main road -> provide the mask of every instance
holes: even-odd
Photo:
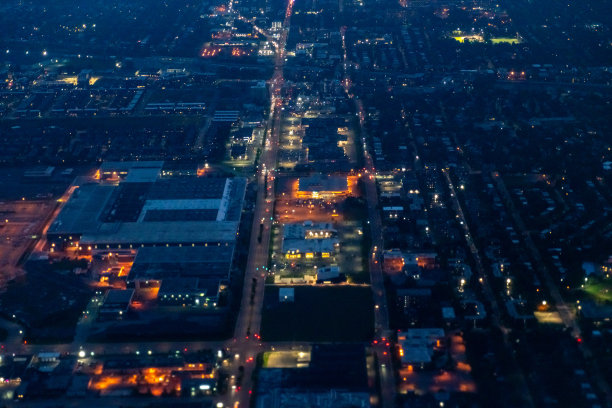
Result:
[[[259,337],[270,244],[270,237],[273,221],[275,195],[274,186],[274,177],[281,126],[282,90],[284,79],[285,49],[294,2],[289,0],[278,44],[273,76],[269,82],[271,95],[270,115],[268,119],[268,128],[257,171],[257,193],[247,265],[245,272],[242,300],[233,338],[228,346],[235,359],[230,374],[242,380],[240,387],[229,391],[222,401],[225,405],[247,407],[249,405],[253,387],[252,377],[257,354],[264,349]]]
[[[383,272],[381,266],[381,256],[384,245],[382,230],[382,223],[378,206],[378,194],[376,184],[376,170],[372,158],[367,149],[367,132],[365,126],[365,113],[362,101],[355,96],[350,90],[350,79],[346,69],[352,62],[348,61],[345,37],[345,26],[341,30],[341,35],[343,50],[343,67],[344,73],[343,84],[348,98],[354,101],[359,122],[361,138],[354,143],[362,143],[365,165],[364,173],[362,177],[368,210],[368,220],[372,245],[369,260],[370,281],[373,294],[375,326],[375,341],[373,347],[378,359],[378,368],[380,376],[381,394],[382,400],[380,406],[387,408],[395,407],[396,389],[396,383],[391,354],[394,348],[390,346],[389,339],[392,333],[389,326],[389,316]]]
[[[370,227],[370,234],[372,242],[372,250],[369,264],[371,289],[373,293],[376,343],[373,345],[378,357],[382,402],[381,407],[390,408],[395,406],[396,384],[391,355],[393,351],[388,340],[391,335],[389,324],[389,314],[383,272],[381,266],[381,256],[384,245],[382,230],[382,222],[380,216],[376,183],[376,171],[371,156],[364,146],[365,170],[365,175],[362,179],[364,183],[368,212],[368,220]],[[358,108],[359,119],[361,128],[362,141],[366,146],[366,136],[364,122],[364,113],[361,101],[357,99],[356,104]]]

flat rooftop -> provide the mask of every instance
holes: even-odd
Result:
[[[188,264],[215,263],[223,263],[229,261],[228,257],[232,256],[233,250],[233,246],[223,246],[167,247],[147,247],[139,249],[133,265],[144,263],[148,264],[155,263],[161,264],[184,263]]]
[[[77,188],[50,227],[47,235],[65,240],[72,236],[84,245],[149,245],[214,243],[235,241],[240,219],[246,186],[246,178],[215,178],[187,176],[160,179],[150,182],[123,182],[119,184],[89,183]]]
[[[139,249],[128,278],[129,281],[140,280],[162,280],[170,278],[198,278],[202,280],[213,279],[227,279],[229,275],[234,249],[233,245],[222,246],[168,247],[146,247]]]
[[[403,332],[398,333],[398,340],[401,350],[401,361],[405,364],[422,364],[431,362],[435,346],[437,341],[444,339],[445,334],[443,329],[439,328],[419,328],[415,329],[409,329]]]
[[[332,176],[317,174],[311,176],[299,178],[298,185],[299,191],[320,192],[340,192],[348,190],[348,181],[346,176]]]
[[[283,240],[283,244],[282,246],[283,252],[295,251],[297,253],[331,253],[335,251],[336,247],[339,243],[338,239],[334,238],[328,238],[324,239],[289,239]]]
[[[77,188],[56,218],[50,226],[47,234],[69,234],[80,231],[95,230],[101,217],[101,213],[111,196],[116,187],[112,185],[104,185],[96,183],[88,183]]]
[[[181,278],[167,279],[163,280],[159,291],[158,296],[168,295],[180,293],[202,293],[211,296],[216,296],[219,291],[219,279],[204,279],[190,277],[186,278]]]
[[[283,235],[284,239],[307,239],[328,238],[336,235],[337,232],[332,223],[313,223],[309,221],[302,223],[288,223],[283,225]]]
[[[129,304],[132,298],[134,293],[134,289],[127,289],[123,290],[119,289],[112,289],[108,291],[108,292],[104,300],[104,304]]]
[[[82,245],[131,245],[176,244],[231,242],[235,240],[239,222],[235,221],[230,222],[224,221],[201,221],[195,222],[164,221],[160,222],[108,223],[99,225],[96,231],[88,232],[82,235],[81,240]]]

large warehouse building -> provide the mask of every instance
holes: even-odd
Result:
[[[242,178],[221,178],[185,176],[163,178],[142,174],[142,169],[138,169],[138,177],[127,176],[124,181],[116,183],[94,182],[78,187],[48,230],[47,237],[52,244],[63,246],[79,246],[84,250],[133,249],[149,246],[184,246],[233,244],[237,234],[247,181]]]
[[[246,188],[246,178],[199,177],[188,173],[163,172],[162,162],[124,162],[104,164],[95,178],[77,188],[51,225],[46,238],[55,249],[79,246],[82,252],[101,253],[128,253],[136,256],[126,279],[127,288],[142,294],[155,288],[159,304],[169,306],[216,307],[221,294],[229,285],[231,268]]]

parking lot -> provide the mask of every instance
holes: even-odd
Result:
[[[13,279],[21,273],[18,263],[24,254],[36,241],[42,229],[44,222],[51,213],[54,207],[54,201],[39,201],[19,200],[21,201],[0,202],[0,249],[0,285],[4,285],[7,282]]]

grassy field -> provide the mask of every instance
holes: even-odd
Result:
[[[266,288],[262,321],[262,336],[265,341],[313,341],[336,342],[356,342],[369,341],[373,333],[373,304],[371,292],[371,288],[367,286],[318,286],[301,286],[295,287],[295,303],[278,303],[278,296],[279,286],[267,286]]]
[[[590,278],[584,285],[583,291],[593,298],[596,302],[612,302],[612,279],[604,279]]]
[[[501,37],[497,38],[491,38],[491,42],[494,44],[500,44],[504,43],[509,44],[517,44],[521,43],[521,40],[517,38],[513,37]]]

